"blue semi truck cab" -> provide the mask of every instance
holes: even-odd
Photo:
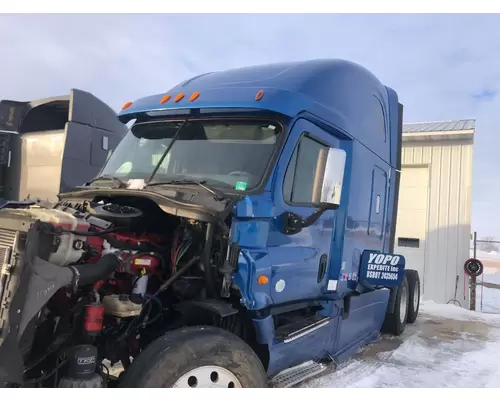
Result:
[[[9,250],[16,273],[4,274],[1,317],[0,376],[6,384],[69,387],[242,387],[293,386],[326,370],[330,362],[342,363],[362,346],[377,340],[381,331],[399,336],[417,317],[420,298],[419,273],[405,268],[405,257],[393,253],[402,147],[402,106],[395,91],[384,85],[365,68],[345,60],[316,60],[258,66],[200,75],[159,94],[126,103],[117,118],[130,129],[94,180],[61,194],[54,208],[32,207],[0,210],[0,233],[11,239]],[[109,376],[109,364],[124,368],[118,376]]]

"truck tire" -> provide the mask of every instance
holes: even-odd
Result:
[[[150,344],[132,363],[123,375],[119,387],[134,388],[166,388],[170,387],[203,388],[209,387],[246,388],[264,388],[268,386],[268,377],[259,358],[245,342],[231,333],[216,327],[206,326],[196,326],[181,328],[167,333]]]
[[[386,314],[382,329],[383,332],[398,336],[404,332],[406,325],[408,313],[409,298],[408,281],[405,273],[403,280],[396,290],[396,296],[394,308],[393,312]]]
[[[408,311],[407,322],[411,324],[415,322],[417,318],[420,304],[420,283],[418,271],[409,269],[405,271],[406,276],[408,283],[409,296],[408,297],[409,308]]]

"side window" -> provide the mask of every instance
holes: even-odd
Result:
[[[313,179],[317,161],[320,150],[326,146],[308,136],[302,136],[293,153],[284,178],[283,195],[285,201],[289,203],[310,204],[312,199]]]

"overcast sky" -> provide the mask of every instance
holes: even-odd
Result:
[[[476,124],[473,188],[473,227],[480,236],[489,235],[500,237],[500,96],[500,15],[192,15],[140,15],[136,16],[56,15],[0,15],[0,34],[2,38],[0,73],[0,99],[29,100],[68,93],[73,87],[89,91],[117,109],[125,102],[146,95],[165,91],[182,80],[201,73],[255,64],[318,58],[344,58],[361,64],[376,74],[383,83],[394,88],[405,106],[405,122],[475,118]]]

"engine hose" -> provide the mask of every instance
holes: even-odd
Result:
[[[180,268],[166,281],[160,287],[151,297],[155,297],[156,296],[163,291],[168,288],[169,285],[181,275],[186,272],[189,268],[191,268],[193,264],[197,262],[200,258],[201,257],[198,256],[194,257],[188,262]],[[147,300],[148,303],[151,300]]]
[[[159,307],[158,312],[152,319],[149,319],[153,306],[151,305],[147,315],[146,315],[148,318],[147,322],[143,323],[144,327],[149,325],[155,322],[161,317],[163,308],[163,304],[161,302],[157,297],[151,296],[147,296],[148,300],[153,300],[157,303],[158,307]]]
[[[177,279],[181,275],[191,268],[200,258],[199,256],[196,256],[180,268],[164,283],[160,287],[153,295],[149,296],[142,306],[144,311],[144,307],[148,305],[152,300],[158,301],[161,306],[161,303],[156,296],[169,287],[171,283]],[[131,331],[137,323],[139,319],[139,316],[136,316],[130,323],[123,334],[117,339],[119,343],[121,340],[129,335]],[[154,318],[146,323],[146,326],[157,320],[161,314],[161,308],[159,311],[158,318]]]
[[[92,284],[100,280],[107,278],[111,272],[112,272],[120,266],[120,262],[117,256],[113,254],[107,254],[102,257],[95,263],[91,264],[83,264],[72,266],[71,268],[77,276],[78,285],[87,285]]]
[[[149,304],[153,300],[158,302],[161,307],[162,304],[156,296],[168,288],[172,282],[194,265],[201,257],[197,257],[193,257],[190,261],[177,270],[175,274],[174,274],[164,283],[160,287],[153,295],[149,296],[142,306],[143,308]],[[128,336],[132,329],[138,321],[139,316],[136,316],[130,323],[123,334],[118,338],[118,342],[119,341]],[[156,318],[154,318],[146,323],[146,326],[154,322],[161,316],[161,312],[162,308],[160,308],[159,313]]]
[[[191,268],[200,258],[199,256],[196,256],[180,268],[164,283],[160,287],[153,295],[148,295],[146,300],[142,306],[142,311],[152,300],[156,301],[160,305],[160,309],[158,315],[151,320],[147,321],[145,325],[146,326],[156,321],[160,318],[162,309],[162,305],[161,301],[157,297],[158,295],[169,287],[171,283],[177,279],[181,275]],[[128,336],[135,325],[139,319],[139,316],[136,316],[130,323],[123,334],[118,338],[118,342],[119,341]],[[149,310],[148,312],[148,313],[152,310]]]

